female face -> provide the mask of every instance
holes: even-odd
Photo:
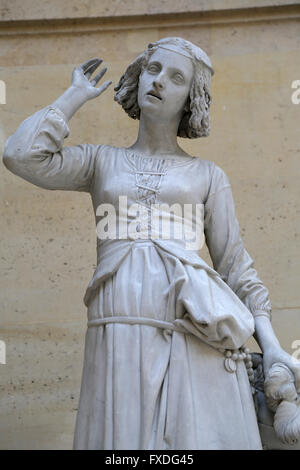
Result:
[[[158,48],[150,58],[146,67],[139,77],[138,102],[142,114],[144,114],[157,120],[180,120],[189,94],[193,79],[194,73],[194,67],[191,59],[178,53],[160,48]]]

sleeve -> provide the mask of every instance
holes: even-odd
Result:
[[[89,191],[93,178],[96,157],[101,147],[88,144],[62,148],[64,140],[69,134],[69,129],[64,115],[59,109],[49,106],[37,112],[25,120],[7,141],[4,149],[3,160],[6,167],[15,174],[32,183],[45,189],[56,190],[64,190]]]
[[[263,284],[259,278],[257,273],[253,266],[253,261],[244,247],[240,234],[239,224],[235,215],[235,208],[230,184],[226,175],[220,167],[214,165],[210,187],[205,205],[204,229],[207,244],[214,268],[252,313],[254,317],[261,316],[266,316],[271,320],[271,306],[268,289]]]

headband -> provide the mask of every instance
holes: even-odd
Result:
[[[188,58],[192,60],[196,60],[200,61],[206,65],[210,70],[213,76],[214,71],[210,60],[206,53],[199,47],[188,41],[184,40],[180,38],[166,38],[162,40],[155,43],[150,43],[147,48],[159,47],[163,49],[177,53]],[[191,52],[182,47],[184,43],[187,45]],[[170,44],[169,40],[177,41],[177,44]]]

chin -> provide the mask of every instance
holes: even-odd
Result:
[[[162,114],[160,106],[157,106],[156,103],[148,102],[147,103],[143,103],[141,107],[140,105],[141,114],[143,114],[148,117],[155,116],[153,115],[158,116],[161,118],[162,116]]]

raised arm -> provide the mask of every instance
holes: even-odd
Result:
[[[264,367],[266,374],[274,362],[284,362],[294,373],[297,386],[300,390],[300,367],[289,354],[282,350],[271,325],[271,305],[268,291],[259,278],[253,265],[253,261],[244,247],[240,234],[239,224],[235,215],[234,201],[229,181],[223,170],[217,166],[213,166],[210,187],[205,206],[205,221],[204,225],[206,241],[214,267],[224,280],[245,304],[252,313],[255,320],[255,338],[264,354]]]
[[[61,110],[68,120],[69,120],[86,101],[93,99],[101,95],[109,86],[113,82],[109,81],[104,82],[101,86],[97,88],[96,85],[107,71],[106,67],[103,69],[90,81],[91,76],[98,67],[102,63],[102,59],[94,58],[82,64],[74,69],[72,76],[72,84],[63,95],[62,95],[51,105]]]
[[[3,161],[6,167],[15,174],[36,185],[46,189],[54,189],[88,191],[93,177],[95,161],[100,147],[87,144],[63,148],[64,139],[69,135],[68,121],[85,102],[98,96],[110,85],[110,81],[105,82],[99,88],[95,87],[106,71],[106,68],[102,70],[90,81],[91,75],[101,63],[102,59],[92,59],[73,70],[72,85],[51,105],[39,111],[25,120],[11,137],[7,140],[3,156]]]

